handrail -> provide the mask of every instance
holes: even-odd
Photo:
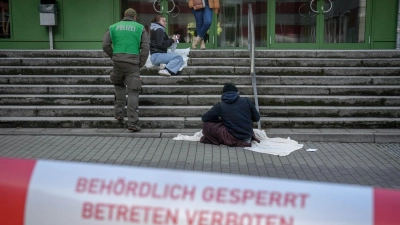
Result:
[[[250,3],[248,6],[248,31],[249,36],[248,41],[248,46],[250,55],[251,67],[250,74],[252,78],[252,82],[253,92],[254,96],[255,106],[258,112],[260,112],[259,109],[258,101],[257,88],[256,80],[255,67],[255,40],[253,14],[252,10],[252,6]],[[262,130],[261,129],[261,118],[258,122],[258,129]]]

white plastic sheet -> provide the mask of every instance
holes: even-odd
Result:
[[[286,138],[287,139],[281,138],[268,138],[264,130],[253,129],[256,137],[260,139],[260,143],[256,142],[257,141],[252,141],[252,147],[246,147],[243,149],[250,150],[256,152],[263,153],[280,156],[287,156],[292,152],[303,148],[303,144],[300,144],[296,141],[290,139],[290,137]],[[197,141],[200,141],[200,139],[203,135],[201,130],[192,136],[178,134],[178,136],[172,139],[176,140]]]

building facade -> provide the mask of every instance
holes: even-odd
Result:
[[[398,5],[398,0],[220,0],[221,6],[219,12],[214,14],[213,23],[208,33],[206,44],[208,49],[246,49],[248,33],[248,8],[251,3],[255,24],[255,39],[257,49],[396,49]],[[140,22],[148,29],[150,22],[154,16],[161,13],[167,17],[167,30],[169,34],[178,33],[182,36],[179,48],[188,48],[195,34],[195,22],[191,11],[188,7],[187,0],[53,0],[57,7],[55,15],[57,24],[53,26],[42,25],[42,15],[38,9],[39,4],[47,4],[53,2],[44,0],[39,1],[25,0],[0,0],[1,14],[0,49],[49,49],[49,43],[52,39],[54,49],[101,49],[101,43],[103,35],[109,26],[122,18],[124,10],[130,7],[135,9],[138,13]]]

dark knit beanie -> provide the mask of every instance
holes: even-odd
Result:
[[[230,83],[226,83],[224,86],[223,91],[223,93],[231,91],[238,92],[238,90],[234,84]]]

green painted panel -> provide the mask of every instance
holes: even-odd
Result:
[[[38,8],[40,1],[24,0],[11,0],[11,6],[10,20],[12,40],[19,41],[44,41],[48,40],[48,31],[46,27],[40,25],[40,22]]]
[[[58,25],[53,27],[54,49],[101,49],[101,44],[102,38],[107,28],[112,24],[119,21],[119,0],[57,0],[58,12]],[[10,22],[11,39],[0,39],[0,49],[49,49],[49,36],[48,27],[40,25],[40,19],[38,10],[39,0],[12,0],[10,3]]]
[[[86,50],[102,50],[102,43],[103,42],[100,41],[96,42],[54,42],[54,49],[67,49]],[[7,41],[9,42],[2,41],[4,42],[0,42],[0,49],[50,49],[49,42],[19,42]]]
[[[64,16],[63,9],[63,4],[64,0],[57,0],[58,14],[57,13],[58,19],[58,24],[57,26],[53,26],[53,36],[54,42],[58,41],[62,41],[64,40],[63,27],[63,20],[64,22],[63,14]],[[55,46],[54,44],[54,48],[56,48]],[[47,39],[48,41],[48,38]]]
[[[83,50],[102,50],[102,41],[92,42],[83,42],[79,41],[81,42],[58,42],[54,44],[55,48],[58,49],[66,49]]]
[[[107,29],[114,21],[113,13],[114,7],[113,1],[107,0],[62,0],[62,17],[64,40],[89,41],[101,41],[104,34]]]
[[[373,38],[374,42],[377,41],[396,41],[397,14],[398,4],[398,0],[375,0],[373,10]],[[376,47],[374,44],[374,48]]]
[[[377,49],[395,49],[396,47],[396,42],[394,41],[392,42],[374,42],[373,45],[374,47],[372,48]]]

